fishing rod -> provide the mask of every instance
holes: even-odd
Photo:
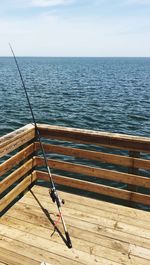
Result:
[[[9,46],[11,50],[13,56],[18,70],[21,81],[25,94],[28,104],[31,114],[35,128],[36,134],[37,132],[37,137],[39,141],[40,146],[43,156],[47,170],[49,178],[49,182],[51,183],[51,187],[49,191],[50,196],[53,202],[56,203],[59,213],[59,217],[56,223],[54,223],[54,225],[56,228],[57,222],[58,224],[59,219],[61,219],[66,237],[67,243],[68,248],[72,248],[72,245],[70,237],[64,220],[61,208],[62,203],[64,203],[64,201],[60,199],[60,198],[56,189],[51,172],[46,155],[41,139],[41,137],[37,124],[32,107],[30,101],[28,94],[23,77],[18,63],[17,59],[10,43],[9,42]],[[55,229],[54,227],[54,232],[55,230]]]

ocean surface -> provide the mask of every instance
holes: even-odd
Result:
[[[113,132],[150,137],[150,58],[45,58],[19,57],[18,60],[22,74],[24,79],[36,120],[39,123],[43,123],[96,130]],[[32,121],[31,115],[14,60],[12,57],[0,57],[0,136],[12,131]],[[112,183],[113,186],[123,187],[118,183]],[[149,172],[143,172],[143,175],[149,176]]]
[[[145,136],[150,136],[150,58],[41,58],[23,57],[18,60],[28,92],[35,115],[37,121],[41,123],[91,129]],[[32,121],[25,96],[13,58],[6,57],[0,57],[0,136]]]

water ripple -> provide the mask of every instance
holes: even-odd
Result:
[[[45,122],[51,124],[101,130],[123,133],[149,136],[150,116],[150,59],[148,58],[53,58],[18,58],[19,62],[29,94],[35,115],[38,122]],[[31,117],[21,85],[15,64],[12,58],[0,58],[0,122],[1,126],[0,135],[17,128],[31,121]]]

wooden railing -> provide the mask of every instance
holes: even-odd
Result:
[[[1,198],[0,205],[0,213],[2,213],[4,209],[12,203],[17,197],[19,195],[23,192],[36,180],[36,176],[35,171],[33,174],[33,167],[34,161],[33,159],[34,149],[35,131],[34,126],[29,124],[30,125],[24,126],[24,127],[6,135],[0,138],[0,162],[1,160],[0,169],[0,177],[1,181],[0,186],[0,194]]]
[[[121,199],[125,201],[142,204],[150,206],[150,197],[149,193],[150,183],[150,179],[149,175],[150,169],[150,162],[149,158],[150,148],[150,138],[141,137],[109,133],[56,126],[42,125],[38,124],[38,128],[42,137],[43,145],[48,158],[48,163],[51,169],[54,180],[56,184],[83,191],[95,193],[114,198]],[[34,184],[35,180],[47,182],[49,179],[48,175],[44,168],[44,160],[41,155],[40,146],[35,136],[35,130],[33,125],[28,125],[16,131],[0,138],[0,156],[3,160],[0,166],[0,172],[1,184],[0,188],[1,198],[0,210],[2,211],[22,192]]]
[[[150,138],[141,137],[110,133],[78,129],[44,125],[39,125],[40,134],[43,138],[51,140],[51,143],[44,143],[44,148],[47,153],[51,154],[52,158],[54,153],[57,159],[49,158],[48,163],[53,171],[54,180],[56,183],[74,188],[101,194],[133,202],[150,205],[150,197],[148,193],[150,186],[149,169],[150,171],[150,159],[140,158],[141,155],[150,153]],[[47,181],[48,177],[47,173],[40,171],[36,171],[37,178],[42,180]],[[44,161],[42,157],[36,156],[35,159],[37,166],[44,166]],[[113,184],[119,183],[125,184],[123,189],[114,187]],[[143,176],[140,171],[141,168],[147,176]],[[39,150],[39,144],[36,142],[36,150]],[[55,174],[55,171],[64,173],[62,174]],[[137,192],[136,190],[143,188],[144,190]],[[52,144],[52,139],[54,140],[56,144]],[[103,184],[107,181],[107,185]],[[67,173],[67,172],[69,172],[69,177]]]

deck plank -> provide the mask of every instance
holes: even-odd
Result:
[[[59,243],[57,243],[49,239],[46,239],[42,237],[36,235],[36,236],[30,233],[25,232],[8,226],[2,225],[1,224],[2,234],[2,235],[10,238],[14,240],[17,238],[17,240],[30,245],[38,248],[42,250],[46,250],[48,252],[59,255],[60,257],[60,265],[61,263],[61,257],[66,257],[71,260],[67,263],[71,265],[72,261],[78,261],[79,264],[85,264],[89,265],[93,264],[111,264],[109,260],[99,257],[95,255],[86,253],[80,250],[74,249],[70,250],[66,248],[66,246]],[[114,261],[112,264],[116,264]],[[17,253],[17,249],[16,247],[16,251]],[[103,262],[105,259],[105,263]]]
[[[122,214],[122,215],[143,220],[148,222],[149,224],[150,216],[150,212],[147,212],[136,209],[131,208],[120,205],[115,204],[107,202],[107,209],[106,206],[106,202],[98,200],[90,200],[90,206],[97,209],[105,209],[105,211],[110,213],[110,212]],[[89,206],[89,199],[86,197],[81,196],[73,194],[72,193],[70,197],[70,193],[65,193],[65,201],[68,202],[68,201],[72,203],[73,202],[81,204],[81,197],[82,199],[82,205]],[[41,187],[42,186],[37,186],[35,185],[32,190],[36,192],[36,194],[41,194],[41,195],[46,197],[47,199],[47,188]],[[60,191],[59,194],[63,199],[64,193]]]
[[[4,264],[14,265],[18,265],[22,264],[24,265],[28,264],[39,265],[39,262],[32,259],[33,258],[28,258],[22,255],[23,254],[18,254],[15,250],[15,252],[9,250],[5,248],[2,248],[1,246],[0,251],[1,251],[0,254],[0,258],[2,262],[6,262]]]
[[[136,226],[132,224],[132,225],[121,222],[118,220],[113,220],[105,218],[104,218],[99,215],[99,219],[95,214],[95,216],[90,214],[90,213],[86,214],[78,210],[74,211],[75,210],[65,208],[63,212],[66,219],[70,225],[78,226],[79,222],[80,223],[80,227],[87,228],[85,229],[90,230],[95,227],[94,231],[93,232],[97,234],[98,234],[100,229],[107,228],[114,230],[121,231],[130,236],[131,235],[139,236],[141,238],[145,238],[150,240],[150,230],[144,227],[139,227],[137,224]],[[28,210],[26,211],[26,204],[24,203],[18,203],[15,210],[18,215],[23,211],[27,212],[30,210],[30,212],[35,213],[35,217],[37,215],[43,217],[41,213],[41,209],[40,209],[34,205],[28,205]],[[49,208],[48,212],[52,214],[54,216],[54,220],[58,219],[57,218],[57,217],[54,211],[55,211],[55,205],[50,206],[49,204]]]
[[[69,265],[70,264],[70,260],[67,258],[61,257],[61,264],[60,261],[60,256],[51,252],[48,252],[48,251],[37,247],[32,245],[28,242],[27,244],[20,240],[12,240],[11,238],[7,237],[3,237],[2,243],[3,247],[4,247],[8,249],[8,247],[11,251],[16,252],[16,250],[18,254],[22,254],[27,257],[38,261],[38,265],[39,264],[44,261],[47,262],[51,263],[49,264],[54,264],[58,265],[60,264],[65,265]],[[78,262],[72,261],[71,265],[78,265],[83,264]]]
[[[99,215],[102,219],[104,216],[105,220],[106,218],[112,221],[117,221],[122,222],[128,224],[134,225],[135,223],[135,219],[137,219],[137,225],[136,223],[137,228],[138,226],[143,228],[144,227],[148,229],[150,229],[150,222],[145,221],[145,219],[139,219],[136,215],[134,218],[130,216],[126,216],[119,212],[108,212],[105,208],[101,209],[95,208],[94,207],[90,205],[86,205],[86,207],[79,202],[77,202],[66,200],[65,208],[67,213],[67,208],[69,212],[69,214],[75,216],[75,213],[79,212],[79,208],[81,213],[82,211],[82,218],[83,216],[83,212],[86,216],[91,216],[92,220],[93,223],[95,217],[95,221],[97,224],[97,219],[101,222],[99,218]],[[48,196],[43,196],[40,194],[39,194],[35,196],[41,201],[43,201],[43,207],[48,208],[50,204],[49,205],[50,200]],[[26,203],[28,203],[28,205],[35,205],[35,201],[32,194],[30,193],[29,192],[25,202]],[[20,201],[24,202],[24,198]]]
[[[144,263],[139,256],[138,251],[140,250],[141,254],[144,250],[143,258],[149,259],[149,252],[146,248],[136,247],[132,245],[128,246],[128,248],[123,244],[119,243],[119,241],[114,242],[115,249],[113,248],[112,250],[111,243],[109,246],[105,247],[101,244],[97,244],[96,246],[93,245],[95,237],[93,235],[93,243],[89,242],[90,241],[82,240],[81,238],[77,240],[76,238],[72,237],[73,241],[73,245],[75,249],[82,251],[89,254],[93,254],[100,257],[107,258],[108,256],[108,250],[109,252],[109,258],[116,261],[117,262],[124,262],[126,265],[128,261],[128,257],[129,249],[132,250],[132,263],[139,264],[147,264],[147,262]],[[35,227],[29,223],[28,224],[24,222],[23,221],[21,225],[16,219],[14,223],[11,222],[11,226],[9,222],[10,226],[25,232],[27,233],[31,233],[42,238],[46,238],[49,239],[50,237],[50,233],[49,229],[42,229],[40,230],[39,228]],[[60,243],[60,241],[58,237],[56,238],[55,236],[55,239],[50,239],[54,242]],[[65,261],[65,265],[66,264],[70,264],[70,260],[69,263]]]
[[[1,235],[0,236],[0,262],[3,264],[39,264],[43,261],[47,262],[53,265],[57,264],[68,265],[78,265],[82,264],[89,265],[117,265],[124,264],[146,265],[150,263],[150,227],[148,221],[149,213],[142,211],[112,204],[74,195],[68,193],[60,192],[61,197],[65,199],[66,203],[63,207],[63,211],[65,220],[72,239],[73,245],[73,249],[68,249],[56,231],[52,237],[53,227],[48,218],[42,210],[41,206],[49,212],[50,216],[53,220],[57,220],[57,209],[56,205],[52,203],[49,197],[47,188],[34,186],[32,189],[33,193],[27,191],[26,195],[11,208],[10,208],[6,214],[1,217],[0,224]],[[58,226],[59,230],[63,233],[61,222]],[[15,263],[16,259],[18,263]]]
[[[132,226],[130,227],[131,233],[131,234],[125,231],[121,231],[119,227],[117,225],[113,226],[108,226],[108,222],[106,221],[105,223],[101,224],[90,223],[85,220],[81,218],[77,220],[77,216],[69,216],[69,218],[66,214],[65,217],[67,223],[71,228],[75,230],[78,229],[86,230],[87,234],[91,232],[97,237],[101,234],[108,238],[118,238],[122,241],[127,242],[134,244],[136,238],[136,242],[141,246],[150,247],[150,241],[148,237],[149,237],[149,230],[145,230],[145,237],[139,233],[138,232],[139,235],[134,234],[139,230],[139,227],[136,231],[132,231]],[[15,207],[15,209],[12,208],[9,212],[9,217],[12,216],[19,216],[19,219],[25,220],[28,218],[32,224],[36,224],[39,225],[39,224],[44,227],[50,227],[50,224],[48,220],[46,220],[40,209],[38,212],[37,206],[27,205],[23,203],[18,203],[20,204]],[[53,215],[55,221],[56,217],[52,209],[56,205],[52,205],[49,212]],[[140,232],[142,231],[141,229]]]

